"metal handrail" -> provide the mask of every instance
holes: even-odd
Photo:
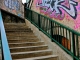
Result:
[[[35,11],[30,9],[26,7],[26,9],[30,10],[35,13],[40,15],[50,20],[51,21],[56,23],[69,30],[80,36],[80,32],[78,32],[66,26],[65,26],[62,24],[54,20],[53,20],[50,18],[37,12],[35,12]]]
[[[63,25],[64,24],[60,24],[60,23],[56,21],[51,19],[51,18],[48,17],[38,13],[28,8],[26,8],[27,14],[26,13],[26,18],[33,24],[41,31],[45,34],[50,38],[51,38],[52,42],[53,41],[65,51],[74,58],[72,59],[75,60],[79,60],[79,55],[80,57],[79,50],[79,41],[80,33],[68,27]],[[67,44],[64,44],[65,43]]]
[[[9,48],[7,39],[4,27],[3,21],[1,13],[1,9],[0,11],[0,26],[1,38],[2,48],[3,52],[3,56],[4,58],[2,59],[7,60],[12,60]]]

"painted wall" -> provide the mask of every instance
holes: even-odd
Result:
[[[80,32],[80,0],[34,0],[33,3],[32,8],[33,10],[38,12],[51,18],[57,21],[57,22],[61,22],[60,23],[65,25],[71,28]]]
[[[0,0],[0,8],[7,11],[19,16],[23,18],[24,16],[24,6],[22,4],[22,0]]]

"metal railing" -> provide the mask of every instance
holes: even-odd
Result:
[[[4,27],[3,21],[1,13],[1,9],[0,12],[0,28],[1,38],[1,42],[2,46],[1,44],[2,48],[1,46],[2,52],[2,56],[3,56],[2,60],[12,60],[9,48],[7,39]]]
[[[68,27],[61,24],[45,16],[33,11],[33,10],[26,8],[27,14],[26,13],[26,18],[33,24],[41,31],[45,34],[50,38],[51,38],[52,42],[54,42],[59,46],[70,55],[72,56],[73,60],[79,60],[80,53],[79,55],[80,52],[78,51],[80,51],[79,44],[80,33],[77,32],[72,29],[68,28]]]

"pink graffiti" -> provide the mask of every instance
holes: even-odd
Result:
[[[62,14],[58,14],[54,11],[55,12],[51,12],[53,13],[49,15],[50,18],[54,18],[59,20],[63,20],[65,16],[65,14],[63,10],[61,9],[62,10]]]
[[[65,0],[65,2],[61,4],[69,8],[70,7],[69,0]]]
[[[56,13],[56,11],[52,11],[46,7],[42,6],[36,6],[40,8],[40,13],[44,13],[42,14],[49,16],[51,18],[53,18],[57,20],[63,20],[65,18],[67,21],[68,19],[68,22],[72,20],[74,23],[74,29],[76,30],[80,28],[80,1],[78,0],[76,0],[74,1],[79,3],[77,4],[79,5],[75,6],[77,15],[76,19],[73,19],[73,17],[71,17],[68,13],[64,12],[66,11],[60,8],[58,9],[60,9],[62,13],[60,14],[61,13]],[[70,3],[69,5],[70,1],[68,0],[64,0],[66,1],[60,4],[63,5],[68,8],[70,8]],[[38,1],[40,5],[41,2],[42,4],[42,0],[34,0],[35,2],[35,6],[37,3]],[[73,13],[75,12],[71,11],[70,14],[72,12]]]
[[[77,18],[74,22],[75,25],[74,28],[76,30],[80,28],[80,18],[79,20],[80,16],[79,14]]]
[[[70,21],[70,16],[67,15],[66,18],[66,20]]]
[[[59,20],[63,20],[65,16],[64,11],[62,11],[62,14],[57,14],[54,10],[52,13],[51,9],[47,9],[47,7],[41,7],[40,12],[40,13],[44,13],[44,14],[49,16],[50,18],[54,18]],[[61,8],[61,10],[62,10],[62,9]]]

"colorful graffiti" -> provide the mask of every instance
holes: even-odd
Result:
[[[76,31],[76,29],[80,29],[80,17],[79,19],[80,15],[80,0],[34,0],[34,4],[36,5],[36,9],[39,8],[40,8],[40,13],[41,13],[53,19],[58,20],[62,20],[60,21],[66,20],[67,20],[67,22],[73,22],[71,23],[75,26],[71,27],[74,28]],[[65,21],[65,22],[66,22],[66,21]]]
[[[76,11],[77,11],[76,7],[78,4],[78,3],[72,0],[38,0],[37,3],[37,7],[38,5],[41,9],[40,8],[41,12],[45,12],[44,13],[49,15],[50,17],[55,18],[59,18],[59,20],[63,20],[65,13],[64,12],[68,13],[73,19],[76,19],[77,18],[77,14]],[[49,12],[51,13],[46,13]],[[73,12],[75,13],[70,13]]]

